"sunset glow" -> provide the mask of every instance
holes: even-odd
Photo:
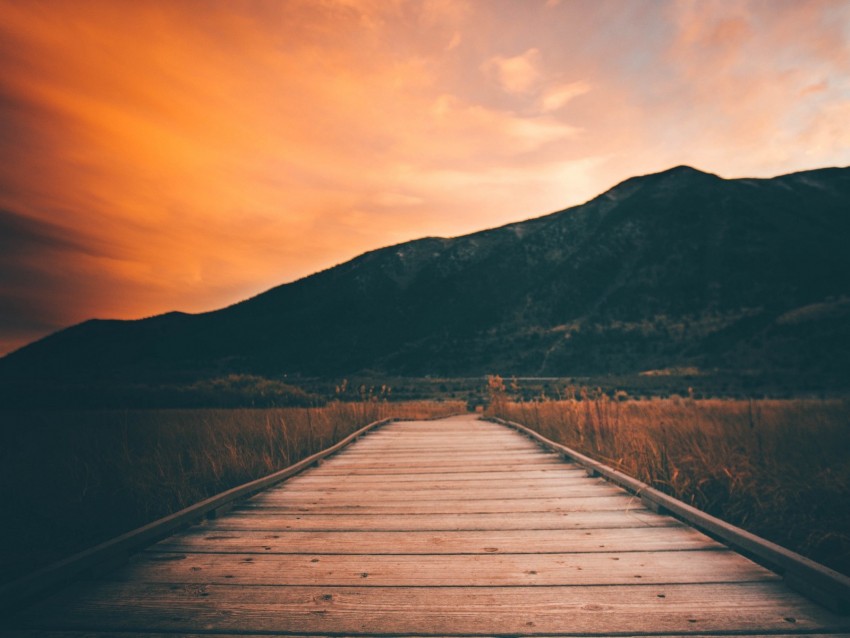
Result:
[[[585,201],[626,177],[686,164],[727,177],[767,176],[850,162],[850,4],[844,0],[785,1],[377,0],[186,1],[0,0],[0,355],[62,327],[93,317],[134,318],[175,310],[198,312],[230,304],[382,246],[429,235],[452,236],[540,215]]]

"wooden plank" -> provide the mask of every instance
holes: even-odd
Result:
[[[6,632],[0,629],[0,638],[175,638],[174,633],[146,632],[131,632],[111,631],[107,632],[47,630],[17,630],[13,632]],[[803,635],[807,638],[850,638],[850,634],[842,633],[822,634],[818,633],[794,634],[747,634],[723,634],[729,636],[746,636],[746,638],[799,638]],[[247,634],[241,633],[237,634],[229,633],[215,633],[216,638],[244,638],[248,635],[252,638],[280,638],[281,634],[257,633]],[[320,634],[286,633],[293,638],[333,638],[327,634]],[[211,634],[186,633],[181,631],[180,638],[209,638]],[[642,635],[642,638],[686,638],[685,635],[650,635]],[[687,638],[717,638],[717,635],[697,634],[687,634]],[[540,638],[556,638],[552,635],[532,634]],[[465,636],[453,633],[454,638],[473,638],[473,636]],[[596,638],[622,638],[613,636],[596,636]],[[427,638],[422,635],[407,638]]]
[[[342,475],[346,479],[340,479],[341,474],[328,474],[311,469],[286,482],[287,489],[296,489],[302,486],[333,487],[339,490],[345,490],[350,485],[354,485],[353,489],[359,489],[359,485],[401,485],[409,483],[428,483],[437,484],[452,483],[460,485],[471,484],[485,485],[491,482],[510,481],[540,484],[556,481],[567,483],[572,481],[585,482],[589,477],[584,469],[565,466],[560,470],[556,467],[539,470],[517,471],[513,472],[498,470],[469,473],[446,473],[442,475],[409,473],[411,474],[394,474],[390,480],[385,475],[359,474]],[[600,479],[595,479],[596,484],[603,485],[608,483]]]
[[[431,492],[442,494],[452,491],[484,497],[502,494],[507,491],[520,491],[520,496],[536,495],[538,490],[551,490],[560,491],[560,495],[577,494],[590,494],[607,495],[614,494],[629,495],[621,489],[598,479],[590,478],[585,476],[558,480],[545,480],[535,479],[524,481],[489,480],[485,481],[466,480],[462,481],[442,480],[433,481],[379,482],[374,481],[361,483],[355,479],[347,480],[332,484],[311,483],[287,485],[285,489],[270,490],[256,497],[296,497],[303,494],[306,499],[311,495],[335,496],[341,498],[354,498],[363,493],[380,493],[385,497],[391,494],[399,494],[403,499],[411,494],[425,495]]]
[[[0,638],[176,638],[174,633],[167,633],[139,631],[126,632],[118,631],[102,632],[98,631],[52,630],[27,629],[10,632],[0,629]],[[803,636],[807,638],[850,638],[850,633],[838,633],[824,634],[820,633],[790,634],[747,634],[723,634],[727,636],[746,636],[746,638],[799,638]],[[215,633],[216,638],[244,638],[249,635],[253,638],[280,638],[281,633],[250,633]],[[699,634],[659,635],[645,634],[641,638],[717,638],[717,635]],[[293,638],[332,638],[327,634],[322,634],[286,633]],[[210,638],[210,633],[190,633],[180,632],[180,638]],[[555,638],[554,635],[532,634],[540,638]],[[456,638],[474,638],[470,635],[452,634]],[[622,638],[613,636],[598,635],[594,638]],[[427,638],[423,635],[408,637],[411,638]]]
[[[351,454],[340,455],[346,458],[354,457],[371,456],[378,453],[394,454],[409,457],[446,455],[453,456],[491,456],[496,457],[513,456],[526,457],[538,454],[545,455],[550,455],[554,453],[538,444],[533,444],[529,446],[511,446],[508,450],[503,446],[495,447],[490,444],[471,445],[459,446],[443,441],[442,445],[435,445],[436,442],[424,442],[420,445],[410,446],[404,446],[408,449],[401,449],[396,446],[381,446],[378,450],[372,449],[366,444],[359,448],[351,450]]]
[[[525,634],[532,633],[609,634],[724,632],[848,631],[850,620],[837,617],[773,582],[695,585],[487,587],[374,587],[186,585],[106,582],[70,590],[21,614],[21,623],[26,627],[157,631],[260,632],[293,632],[349,634]]]
[[[278,487],[277,489],[296,491],[303,486],[307,488],[350,490],[349,485],[358,485],[371,483],[373,488],[382,487],[388,489],[398,483],[405,484],[408,489],[425,488],[427,483],[442,484],[453,483],[457,485],[470,487],[474,484],[468,481],[477,481],[479,486],[515,484],[519,483],[530,486],[556,485],[575,486],[586,484],[603,485],[606,481],[591,477],[585,472],[573,470],[545,473],[538,470],[528,470],[537,474],[528,478],[512,477],[510,473],[484,472],[458,472],[410,474],[394,474],[392,478],[388,478],[384,475],[362,475],[350,474],[341,479],[339,474],[327,475],[318,473],[305,477],[303,481],[292,481]]]
[[[376,500],[369,502],[352,502],[346,499],[325,501],[248,503],[237,508],[237,512],[265,515],[304,513],[320,514],[372,514],[393,515],[410,514],[493,513],[514,514],[544,512],[612,511],[624,510],[624,501],[630,501],[631,497],[620,495],[615,496],[584,498],[554,498],[471,500],[432,500],[424,501],[396,500],[392,501]]]
[[[437,461],[398,462],[390,461],[383,462],[378,459],[369,461],[365,460],[361,462],[337,462],[330,460],[326,462],[328,471],[344,471],[348,472],[365,471],[378,471],[401,470],[405,472],[431,472],[460,471],[467,472],[477,470],[491,470],[505,467],[505,462],[494,460],[471,461],[467,463],[449,460]],[[518,465],[508,464],[509,466],[520,467],[527,469],[544,469],[551,466],[559,466],[560,462],[557,457],[551,456],[522,462]]]
[[[386,458],[411,459],[432,458],[439,457],[452,459],[463,458],[474,458],[491,457],[511,460],[531,457],[541,453],[546,454],[539,446],[533,449],[523,448],[506,449],[502,448],[483,448],[477,445],[474,449],[467,450],[454,447],[442,449],[434,447],[429,447],[426,452],[422,449],[404,448],[368,448],[360,449],[355,453],[338,456],[339,458],[354,459],[382,459]]]
[[[545,449],[541,444],[531,441],[511,441],[498,442],[488,438],[487,442],[476,442],[470,443],[466,441],[447,442],[444,440],[427,442],[427,450],[431,452],[461,453],[468,452],[499,452],[503,453],[515,451],[540,451]],[[346,454],[373,454],[387,452],[396,452],[410,454],[422,453],[425,445],[408,442],[389,443],[377,441],[371,442],[367,439],[362,439],[352,446]]]
[[[637,496],[631,495],[616,487],[594,479],[585,479],[581,481],[559,482],[546,482],[526,484],[519,482],[515,487],[503,482],[478,484],[474,483],[467,489],[464,482],[424,483],[401,483],[398,490],[393,490],[391,485],[371,483],[360,486],[355,484],[348,489],[326,488],[311,486],[298,486],[299,489],[271,490],[244,502],[285,501],[312,500],[319,498],[354,501],[371,499],[396,500],[405,500],[409,498],[418,498],[424,500],[455,497],[460,499],[481,498],[481,500],[534,497],[538,498],[607,496],[618,495],[639,501]],[[420,489],[416,488],[420,485],[424,486]]]
[[[392,449],[352,451],[343,455],[339,455],[335,458],[348,460],[375,459],[383,460],[388,459],[397,460],[444,459],[449,460],[472,459],[519,460],[523,459],[552,456],[551,452],[545,451],[539,447],[532,449],[518,449],[506,450],[482,449],[478,448],[462,450],[454,449],[441,450],[430,447],[426,449],[412,450],[404,450]]]
[[[633,527],[644,526],[665,527],[674,523],[671,519],[640,508],[626,512],[611,511],[563,513],[531,513],[518,517],[507,517],[501,514],[433,514],[389,516],[385,514],[315,515],[305,513],[292,515],[264,516],[241,512],[234,512],[218,522],[213,522],[208,526],[212,529],[227,530],[249,529],[258,530],[323,530],[426,531],[477,530],[538,529],[556,530],[601,527]]]
[[[517,497],[540,496],[592,495],[597,494],[601,496],[617,494],[640,498],[601,480],[584,476],[557,480],[533,480],[511,482],[504,480],[477,481],[473,480],[457,481],[447,480],[404,482],[373,482],[361,483],[355,479],[333,484],[317,484],[313,483],[288,485],[284,488],[269,490],[254,497],[278,499],[301,498],[308,499],[314,496],[357,499],[358,495],[370,493],[380,498],[386,498],[395,493],[402,499],[414,495],[425,497],[431,495],[439,496],[454,492],[476,498],[496,498],[514,492]]]
[[[340,490],[298,490],[269,494],[266,498],[272,501],[284,501],[289,503],[311,501],[324,497],[339,500],[354,501],[361,497],[369,501],[381,498],[391,499],[420,498],[427,500],[444,499],[471,500],[477,499],[486,500],[498,500],[534,497],[539,498],[565,498],[575,494],[585,499],[593,485],[578,485],[572,489],[561,485],[532,489],[524,487],[495,489],[479,488],[472,489],[452,488],[423,489],[418,491],[401,489],[366,489],[358,491]],[[625,494],[634,503],[642,505],[639,498]],[[601,495],[612,494],[606,490],[602,490]]]
[[[367,531],[347,532],[219,530],[205,528],[179,534],[153,545],[149,551],[270,554],[285,553],[386,554],[395,555],[412,554],[581,553],[607,551],[614,552],[706,549],[723,547],[716,542],[688,527],[675,523],[670,527],[605,528],[560,530],[555,534],[548,530],[496,530],[482,531],[470,530],[433,532],[421,531],[393,531],[387,532]]]
[[[448,458],[439,456],[404,459],[373,457],[361,459],[350,459],[340,456],[325,461],[328,468],[342,469],[387,468],[403,468],[409,471],[415,468],[446,469],[455,468],[487,468],[500,467],[507,464],[514,465],[518,464],[530,469],[539,466],[544,466],[563,463],[558,455],[535,454],[524,459],[507,456],[499,458],[489,456]]]
[[[417,443],[411,443],[387,445],[374,445],[364,444],[355,450],[351,449],[352,457],[380,456],[385,454],[411,457],[444,455],[453,456],[508,456],[512,455],[529,456],[536,454],[552,454],[540,444],[533,443],[529,446],[503,445],[493,445],[488,443],[456,444],[441,438],[438,445],[436,441]],[[347,452],[344,457],[351,458]]]
[[[0,638],[176,638],[174,633],[167,633],[139,631],[125,632],[119,631],[99,632],[101,631],[50,630],[28,629],[9,632],[0,629]],[[820,633],[790,634],[747,634],[723,634],[727,636],[746,636],[746,638],[799,638],[803,636],[807,638],[850,638],[850,633],[838,633],[824,634]],[[250,633],[215,633],[216,638],[244,638],[248,635],[252,638],[280,638],[281,633]],[[660,635],[646,634],[641,638],[717,638],[717,635],[699,634]],[[327,634],[322,634],[286,633],[293,638],[332,638]],[[210,634],[189,633],[181,632],[179,638],[209,638]],[[533,634],[539,638],[555,638],[555,635]],[[456,638],[474,638],[470,635],[452,634]],[[622,638],[619,636],[612,636],[598,635],[594,638]],[[411,638],[427,638],[423,635],[408,637]]]
[[[548,466],[525,469],[505,469],[505,465],[471,470],[446,468],[439,472],[430,472],[419,469],[409,469],[405,471],[392,471],[393,478],[386,478],[386,473],[379,472],[347,471],[338,470],[332,466],[322,466],[321,472],[313,470],[290,482],[292,486],[304,483],[333,484],[346,484],[347,480],[337,478],[343,476],[362,482],[396,483],[406,481],[428,481],[509,480],[516,481],[540,479],[556,480],[583,479],[589,476],[588,472],[582,468],[565,465],[546,465]]]
[[[258,557],[251,554],[202,554],[146,553],[134,559],[128,567],[108,579],[149,583],[181,583],[263,585],[280,584],[282,574],[286,574],[286,585],[384,586],[429,586],[452,587],[491,586],[594,585],[742,582],[777,580],[778,576],[730,551],[721,551],[558,554],[393,555],[275,555]]]
[[[356,469],[333,466],[326,464],[320,468],[325,475],[353,476],[369,475],[374,476],[385,476],[419,474],[434,474],[443,475],[460,474],[464,475],[475,474],[489,474],[495,471],[507,472],[518,471],[527,471],[530,467],[526,464],[514,464],[481,466],[469,468],[460,466],[450,467],[429,467],[425,466],[413,468],[408,466],[396,467],[383,467],[379,466]],[[562,466],[556,462],[555,463],[534,467],[537,472],[550,471],[557,473],[563,471]]]
[[[550,451],[538,442],[523,438],[499,440],[491,435],[474,440],[468,438],[458,439],[443,435],[437,435],[432,438],[420,440],[408,440],[384,441],[363,438],[347,452],[358,454],[373,453],[377,450],[410,454],[440,452],[459,454],[469,453],[474,454],[491,453],[496,455],[514,453],[524,454],[540,452],[549,453]]]
[[[600,498],[616,495],[623,499],[624,509],[630,504],[643,506],[638,497],[606,489],[592,484],[582,485],[568,487],[560,486],[533,488],[522,487],[512,488],[445,488],[414,490],[380,490],[368,489],[353,491],[323,491],[319,490],[279,491],[265,495],[250,502],[256,504],[319,502],[323,501],[348,502],[387,500],[405,501],[410,499],[433,500],[498,500],[527,498],[531,493],[540,498],[554,498],[572,496],[579,498],[592,498],[598,488]]]

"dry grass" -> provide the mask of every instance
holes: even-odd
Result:
[[[514,403],[497,396],[490,408],[490,414],[527,425],[550,439],[576,449],[703,510],[846,573],[850,573],[850,408],[846,401],[786,400],[710,400],[674,399],[639,401],[616,401],[601,394],[585,395],[572,400]]]
[[[393,403],[370,401],[354,403],[335,403],[319,408],[86,411],[0,412],[0,484],[5,489],[0,508],[0,579],[8,580],[61,557],[188,506],[218,492],[279,470],[335,443],[363,425],[384,418],[430,418],[466,411],[463,402],[423,402]]]

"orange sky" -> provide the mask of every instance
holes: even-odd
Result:
[[[218,0],[0,0],[0,354],[54,330],[91,317],[135,318],[173,310],[196,312],[220,307],[351,258],[366,250],[427,235],[457,235],[550,212],[585,200],[627,177],[685,163],[726,176],[769,176],[808,168],[850,164],[850,7],[846,0],[670,0]]]

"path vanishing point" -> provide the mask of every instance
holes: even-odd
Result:
[[[129,562],[98,577],[77,582],[21,610],[0,631],[3,638],[164,638],[176,635],[443,636],[585,636],[850,635],[850,618],[831,612],[789,589],[780,577],[673,518],[646,509],[639,498],[565,460],[510,428],[465,416],[435,421],[398,422],[376,428],[324,462],[244,501],[226,515],[179,532],[133,555]]]

